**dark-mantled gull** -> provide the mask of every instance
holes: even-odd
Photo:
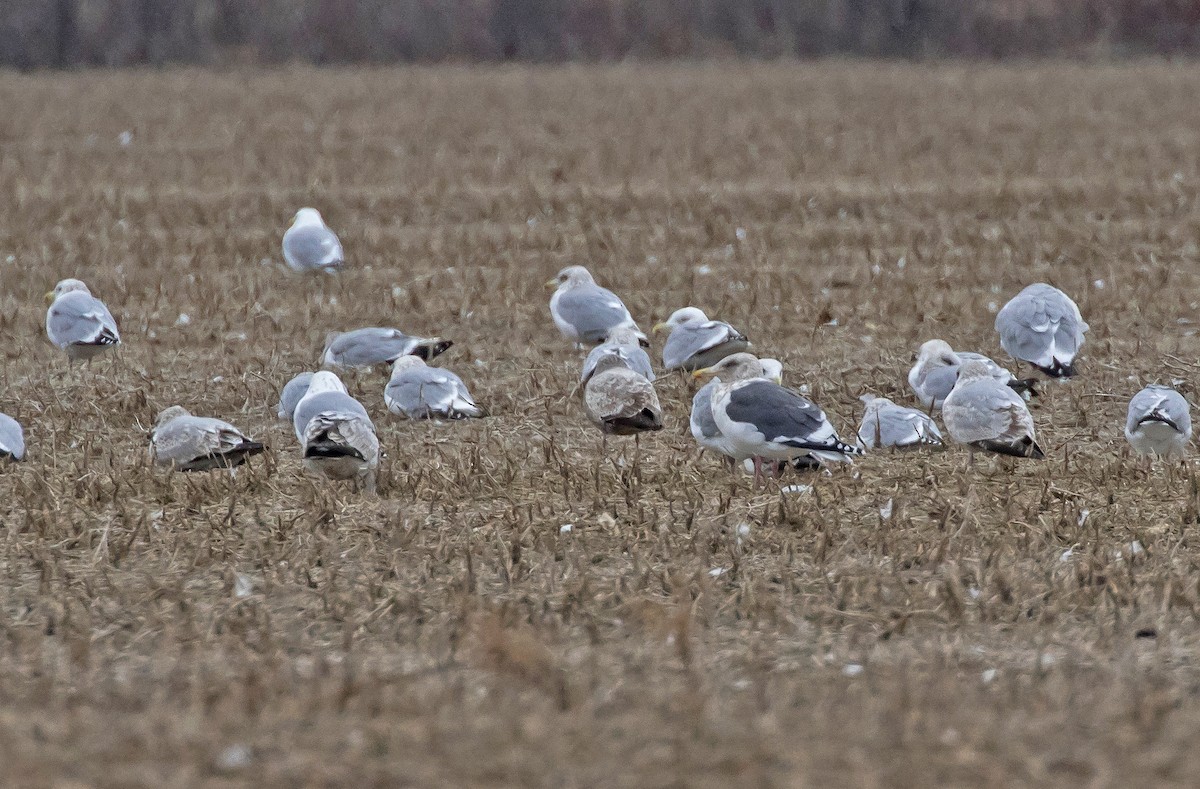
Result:
[[[942,412],[945,425],[951,439],[972,449],[980,449],[1007,455],[1037,459],[1046,457],[1035,439],[1034,423],[1024,399],[1008,386],[994,379],[987,363],[972,359],[961,366],[956,385],[943,404]]]
[[[636,331],[640,343],[647,344],[647,338],[640,330],[623,302],[612,292],[596,284],[590,272],[584,266],[570,266],[562,270],[545,284],[556,289],[550,300],[550,311],[556,325],[564,337],[579,345],[593,345],[603,343],[614,328],[627,327]]]
[[[855,447],[842,442],[823,411],[802,395],[764,378],[761,362],[750,354],[740,353],[725,358],[712,367],[695,371],[694,376],[700,379],[718,378],[720,382],[712,393],[711,407],[716,425],[726,440],[735,460],[754,459],[756,481],[761,481],[763,460],[788,461],[807,455],[820,462],[845,462],[861,452]]]
[[[51,301],[46,318],[46,331],[51,342],[66,352],[69,360],[89,360],[101,353],[120,344],[120,335],[115,320],[103,302],[93,296],[85,283],[77,279],[66,279],[59,282],[51,293],[47,293],[47,299]]]
[[[367,369],[380,365],[388,365],[404,355],[415,355],[427,361],[441,354],[453,345],[452,341],[435,338],[411,337],[394,328],[369,327],[346,332],[334,332],[327,335],[322,360],[324,365],[332,367]]]
[[[641,347],[638,332],[628,327],[621,327],[612,330],[605,342],[592,349],[585,359],[581,374],[581,383],[586,384],[593,374],[599,361],[606,356],[614,356],[621,360],[623,365],[653,382],[655,377],[648,354]]]
[[[895,448],[904,449],[923,446],[941,446],[943,442],[940,431],[931,417],[922,411],[902,406],[885,397],[867,395],[863,397],[865,404],[865,412],[857,434],[861,446],[869,450],[884,448]]]
[[[182,406],[172,406],[160,412],[151,433],[150,453],[153,463],[180,471],[206,471],[219,468],[232,469],[242,464],[250,457],[265,452],[265,445],[249,438],[233,425],[218,419],[194,416]]]
[[[971,352],[957,352],[945,341],[933,338],[920,346],[916,362],[909,372],[908,383],[925,409],[941,408],[945,398],[954,387],[961,364],[967,361],[976,360],[985,363],[994,379],[1009,386],[1027,397],[1036,393],[1033,379],[1018,379],[1010,372],[986,356]]]
[[[584,399],[585,409],[589,417],[605,434],[632,435],[643,432],[661,430],[663,426],[661,407],[653,384],[643,376],[625,366],[619,358],[611,355],[600,359],[593,374],[584,387]]]
[[[344,252],[338,237],[327,227],[318,211],[314,208],[306,207],[297,211],[292,224],[283,236],[282,247],[285,261],[290,268],[296,271],[323,271],[327,273],[336,272],[344,263]]]
[[[384,401],[390,412],[411,419],[457,419],[486,416],[486,412],[476,404],[461,378],[449,370],[429,367],[423,360],[414,356],[404,356],[394,362],[391,377],[384,390]]]
[[[1182,458],[1186,453],[1192,432],[1189,403],[1181,394],[1170,387],[1159,385],[1150,385],[1138,392],[1131,400],[1128,407],[1125,436],[1134,449],[1140,454],[1152,454],[1165,458]]]
[[[21,461],[25,459],[25,445],[23,429],[17,421],[8,415],[0,413],[0,460]]]
[[[655,333],[669,328],[670,332],[663,348],[662,357],[664,367],[669,370],[683,370],[689,372],[714,365],[722,359],[735,353],[745,351],[750,345],[746,336],[729,324],[721,321],[710,320],[702,310],[694,307],[686,307],[675,311],[667,320],[652,327]]]
[[[1089,328],[1075,302],[1060,290],[1044,283],[1036,283],[1026,287],[1000,309],[995,321],[995,329],[999,333],[1001,346],[1013,358],[1030,363],[1050,377],[1063,378],[1075,375],[1074,361],[1084,341],[1084,334]]]
[[[334,479],[353,480],[371,493],[375,492],[380,450],[375,428],[365,408],[347,393],[346,387],[336,375],[328,371],[320,371],[313,375],[308,391],[296,406],[293,422],[294,429],[303,451],[304,465],[311,471]]]
[[[301,372],[288,381],[281,392],[277,412],[279,419],[291,423],[296,407],[300,400],[307,392],[314,372]]]

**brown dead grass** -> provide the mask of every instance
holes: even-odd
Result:
[[[1200,75],[1195,67],[1144,64],[1119,68],[848,65],[123,73],[0,77],[0,406],[26,423],[30,462],[0,472],[0,782],[7,786],[438,786],[653,787],[1189,784],[1200,769],[1198,487],[1194,470],[1150,469],[1127,455],[1119,430],[1125,402],[1144,382],[1178,379],[1193,394],[1200,295]],[[1034,413],[1048,462],[965,468],[963,453],[879,455],[813,479],[809,496],[755,490],[697,451],[685,430],[689,385],[667,375],[659,384],[669,427],[640,443],[612,441],[607,459],[572,392],[579,360],[550,324],[542,282],[566,263],[587,263],[647,325],[689,302],[738,324],[852,434],[864,391],[905,399],[910,352],[929,336],[998,355],[989,309],[1029,282],[1047,279],[1075,295],[1092,326],[1079,380],[1047,388]],[[382,408],[382,380],[365,374],[350,382],[376,417],[387,456],[378,501],[304,475],[290,430],[273,419],[278,387],[315,362],[326,330],[378,324],[455,339],[444,363],[463,374],[494,418],[449,426],[401,424]],[[144,427],[169,403],[233,420],[274,450],[240,477],[164,475],[147,467]],[[115,312],[126,338],[119,360],[74,377],[44,337],[42,292],[67,275],[82,276]],[[341,279],[301,279],[279,269],[279,237],[297,206],[321,207],[353,261]]]

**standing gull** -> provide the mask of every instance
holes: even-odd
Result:
[[[704,312],[694,307],[686,307],[675,311],[668,320],[652,327],[655,333],[668,328],[670,332],[662,351],[663,364],[666,369],[691,372],[697,369],[711,366],[728,356],[745,350],[751,345],[744,335],[728,323],[708,319]]]
[[[557,287],[550,300],[550,311],[555,323],[564,337],[574,342],[577,346],[599,344],[606,340],[613,329],[627,326],[635,331],[640,343],[646,344],[647,338],[640,330],[623,302],[612,292],[597,285],[589,271],[582,266],[572,266],[563,269],[553,278],[546,283],[548,287]]]
[[[731,465],[734,461],[735,452],[716,424],[712,409],[712,395],[722,380],[714,377],[698,389],[693,398],[689,424],[692,436],[701,446],[722,455]],[[771,374],[781,375],[781,364],[778,370],[767,362],[773,362],[777,366],[776,360],[758,359],[759,368],[756,376],[780,383],[780,379]],[[752,358],[750,354],[745,355]]]
[[[51,303],[46,315],[46,329],[50,341],[66,352],[69,360],[89,360],[101,353],[120,344],[120,335],[115,321],[105,304],[92,296],[86,284],[76,279],[64,279],[46,296]]]
[[[427,361],[441,354],[453,345],[452,341],[435,338],[411,337],[394,328],[370,327],[342,333],[336,332],[328,334],[322,360],[324,365],[332,367],[368,369],[378,365],[389,365],[402,356],[413,355]]]
[[[262,443],[252,440],[231,424],[218,419],[194,416],[181,406],[172,406],[159,413],[151,433],[150,453],[154,464],[168,466],[180,471],[204,471],[220,468],[232,469],[244,463],[249,457],[262,453],[266,448]]]
[[[627,368],[617,356],[606,356],[599,361],[593,374],[584,387],[584,405],[589,418],[607,435],[634,435],[641,432],[661,430],[663,426],[661,406],[652,383],[643,376]]]
[[[1000,310],[995,321],[995,329],[1000,335],[1001,346],[1012,357],[1031,364],[1050,377],[1062,378],[1075,376],[1074,361],[1084,341],[1084,333],[1090,328],[1082,318],[1078,306],[1062,291],[1043,283],[1036,283],[1026,287]]]
[[[697,379],[719,378],[720,382],[712,392],[711,407],[715,423],[726,440],[736,461],[753,458],[756,482],[761,482],[763,461],[789,461],[807,455],[820,462],[847,462],[860,450],[841,441],[823,411],[805,397],[762,377],[762,364],[750,354],[740,353],[725,358],[712,367],[699,370],[693,374]]]
[[[584,362],[581,374],[581,383],[586,384],[594,373],[600,360],[607,356],[613,356],[619,359],[624,366],[653,382],[655,377],[648,354],[641,347],[636,330],[628,327],[621,327],[611,331],[607,340],[590,351]]]
[[[1027,397],[1035,392],[1033,379],[1018,379],[1011,373],[986,356],[971,352],[957,352],[944,340],[934,339],[921,344],[916,362],[909,372],[908,382],[924,408],[941,408],[943,402],[954,386],[962,363],[975,359],[986,364],[993,378]]]
[[[344,252],[338,237],[326,226],[319,212],[313,208],[305,207],[297,212],[290,228],[284,234],[282,244],[284,258],[288,266],[295,271],[323,271],[327,273],[335,273],[344,263]]]
[[[25,446],[23,430],[20,424],[14,418],[0,412],[0,460],[23,461],[25,454]]]
[[[1009,387],[995,380],[987,364],[978,360],[971,360],[962,365],[956,385],[944,402],[942,412],[945,425],[951,439],[973,449],[979,449],[1012,456],[1039,459],[1046,457],[1036,442],[1033,421],[1024,400]]]
[[[447,419],[454,420],[471,417],[484,417],[486,412],[475,403],[462,380],[454,373],[444,369],[428,367],[422,359],[414,356],[404,356],[394,361],[392,374],[384,392],[384,401],[390,412],[412,419]]]
[[[351,479],[371,493],[375,492],[380,450],[374,426],[364,407],[347,393],[346,387],[336,375],[326,370],[313,375],[308,391],[296,406],[293,422],[294,430],[303,450],[304,464],[311,472],[323,474],[333,479]]]
[[[933,419],[922,411],[901,406],[887,398],[866,395],[862,398],[867,406],[857,435],[861,446],[869,450],[889,447],[902,449],[923,446],[942,446],[942,435]]]
[[[307,392],[313,376],[314,372],[301,372],[295,376],[286,384],[281,392],[277,412],[279,419],[291,423],[296,407],[300,400]]]
[[[1143,454],[1152,454],[1165,458],[1182,458],[1186,453],[1192,431],[1189,404],[1181,394],[1170,387],[1151,384],[1136,394],[1129,403],[1125,433],[1126,438],[1137,452]]]

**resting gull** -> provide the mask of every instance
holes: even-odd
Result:
[[[745,350],[751,345],[744,335],[728,323],[708,319],[704,312],[694,307],[686,307],[675,311],[667,320],[654,326],[653,331],[671,330],[662,351],[662,358],[665,369],[691,372],[697,369],[711,366],[728,356]]]
[[[303,450],[304,464],[310,471],[323,474],[333,479],[351,479],[371,493],[375,491],[380,452],[378,439],[372,422],[364,407],[348,394],[343,382],[333,372],[321,371],[314,374],[307,392],[296,407],[292,423]]]
[[[591,350],[585,360],[581,374],[581,383],[586,384],[593,374],[599,361],[606,356],[613,356],[619,359],[624,366],[653,382],[655,377],[648,354],[642,348],[639,341],[639,332],[629,327],[621,327],[611,331],[606,341]]]
[[[925,409],[942,408],[942,403],[955,384],[961,364],[970,360],[977,360],[986,364],[993,378],[1021,393],[1026,397],[1035,393],[1033,379],[1018,379],[1011,373],[986,356],[971,352],[956,352],[945,340],[933,339],[921,344],[916,362],[909,372],[908,383]]]
[[[413,356],[404,356],[394,361],[392,374],[384,392],[384,401],[390,412],[412,419],[447,419],[454,420],[471,417],[484,417],[486,412],[476,404],[463,381],[454,373],[444,369],[430,367],[420,358]]]
[[[180,471],[206,471],[219,468],[233,469],[246,461],[249,457],[262,453],[266,448],[262,443],[252,440],[231,424],[218,419],[193,416],[187,409],[176,405],[165,409],[159,413],[151,433],[150,453],[154,464],[168,466]]]
[[[25,446],[23,430],[20,424],[14,418],[0,412],[0,460],[21,461],[25,458]]]
[[[563,269],[553,278],[546,283],[548,287],[557,287],[550,300],[550,311],[554,321],[563,336],[580,346],[589,344],[594,345],[604,342],[612,330],[621,327],[628,327],[636,332],[640,343],[647,344],[647,338],[640,330],[622,300],[610,291],[597,285],[589,271],[582,266],[572,266]]]
[[[1183,458],[1192,434],[1189,403],[1181,394],[1170,387],[1151,384],[1136,394],[1129,403],[1125,432],[1126,438],[1138,453],[1155,455],[1166,458]]]
[[[1046,457],[1036,441],[1033,421],[1023,398],[1007,386],[994,379],[987,363],[972,359],[961,366],[956,385],[944,402],[942,412],[947,431],[951,439],[973,449],[980,449],[1007,455],[1040,459]]]
[[[1002,348],[1014,358],[1031,364],[1050,377],[1063,378],[1076,375],[1074,361],[1084,341],[1084,334],[1090,328],[1082,318],[1078,306],[1062,291],[1042,282],[1028,286],[1007,303],[997,314],[994,327],[999,334]]]
[[[338,237],[327,227],[318,211],[314,208],[306,207],[300,209],[295,215],[292,226],[284,233],[282,245],[284,258],[288,266],[295,271],[323,271],[327,273],[335,273],[344,263],[344,252]]]
[[[661,407],[653,384],[643,376],[625,366],[619,357],[609,355],[599,360],[593,373],[584,388],[584,404],[588,416],[605,434],[624,435],[633,435],[646,431],[657,431],[663,428]]]
[[[120,344],[120,335],[115,321],[105,304],[92,295],[86,284],[77,279],[66,279],[59,282],[51,293],[46,294],[51,303],[47,312],[46,323],[47,333],[51,342],[66,352],[69,360],[89,360],[101,353]]]
[[[307,392],[314,373],[310,372],[301,372],[291,379],[284,387],[280,395],[280,401],[277,407],[277,412],[279,419],[291,423],[297,405],[300,400]]]
[[[857,434],[861,446],[869,450],[889,447],[902,449],[923,446],[942,446],[942,435],[933,419],[922,411],[898,405],[888,398],[866,395],[862,398],[867,406]]]
[[[441,354],[453,345],[452,341],[435,338],[410,337],[396,328],[368,327],[342,333],[336,332],[328,334],[322,360],[324,365],[332,367],[368,369],[378,365],[388,365],[404,355],[415,355],[427,361]]]

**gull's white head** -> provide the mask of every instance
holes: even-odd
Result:
[[[184,407],[177,405],[173,405],[159,412],[156,418],[155,427],[159,427],[179,417],[190,416],[190,412]]]
[[[917,360],[917,367],[924,369],[942,367],[952,367],[960,364],[961,360],[947,342],[939,339],[934,339],[925,342],[919,348]]]
[[[959,367],[959,371],[956,386],[963,384],[965,382],[981,379],[992,379],[992,372],[987,363],[981,360],[973,359],[963,364]]]
[[[402,372],[409,369],[427,366],[426,362],[418,356],[410,355],[404,355],[396,359],[393,363],[391,377],[394,378]]]
[[[694,307],[686,307],[677,310],[664,322],[656,324],[653,328],[653,332],[658,332],[665,329],[673,329],[678,326],[688,323],[701,323],[709,320],[703,311]]]
[[[547,282],[547,287],[572,287],[580,285],[594,284],[594,280],[590,272],[584,266],[570,266],[563,269],[553,278]]]
[[[298,210],[294,216],[293,227],[299,227],[312,226],[323,227],[324,223],[321,215],[317,209],[309,207],[305,207]]]
[[[778,384],[782,385],[783,379],[783,365],[779,360],[772,358],[760,358],[759,362],[763,370],[764,377],[768,378]]]
[[[700,380],[707,380],[718,378],[723,382],[729,383],[756,378],[767,378],[762,363],[758,358],[751,354],[743,352],[731,355],[710,367],[695,371],[693,377]]]
[[[320,371],[315,373],[310,383],[306,397],[326,392],[339,392],[345,394],[347,390],[344,384],[336,374],[328,371]]]
[[[59,281],[51,293],[52,297],[56,299],[64,294],[72,292],[82,292],[91,296],[88,286],[80,280],[71,278]]]

